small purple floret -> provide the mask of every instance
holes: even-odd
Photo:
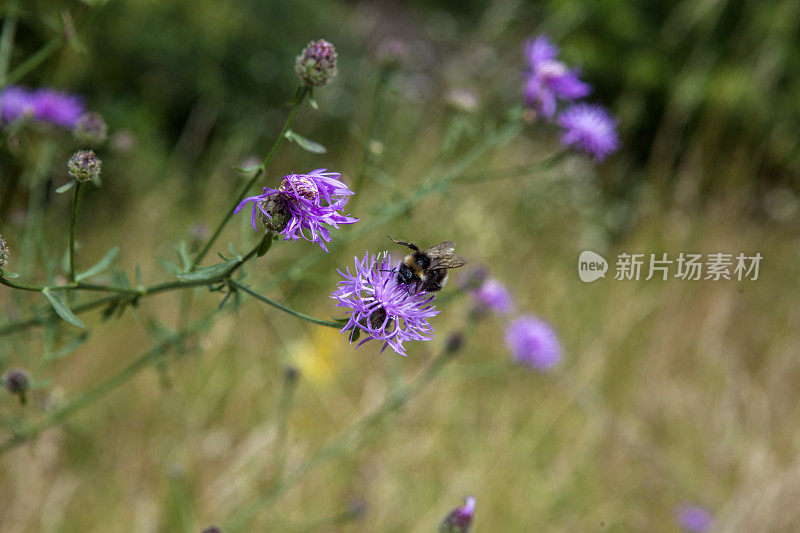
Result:
[[[400,262],[394,263],[387,251],[377,255],[367,253],[363,259],[355,258],[355,268],[353,272],[348,268],[344,271],[337,271],[344,277],[330,297],[338,301],[337,306],[351,309],[352,313],[342,331],[350,332],[357,327],[369,337],[359,342],[357,347],[371,339],[384,342],[382,353],[389,345],[396,353],[406,356],[404,342],[412,340],[425,341],[433,339],[434,329],[427,320],[439,313],[432,304],[434,297],[428,293],[421,292],[415,293],[409,291],[407,286],[399,283],[397,279],[397,271]]]
[[[677,515],[677,519],[682,528],[688,532],[697,533],[704,533],[710,530],[713,523],[713,515],[707,510],[698,506],[688,505],[683,505],[678,508]]]
[[[532,107],[545,118],[550,119],[555,115],[557,99],[572,100],[584,97],[591,93],[591,86],[579,79],[579,73],[577,69],[570,69],[562,62],[557,59],[559,51],[557,47],[550,43],[549,38],[543,34],[532,40],[528,40],[525,45],[525,55],[528,62],[527,78],[524,91],[526,105]]]
[[[555,365],[561,358],[561,348],[556,333],[548,323],[530,315],[525,315],[514,320],[506,330],[506,342],[512,352],[513,359],[519,363],[525,365],[534,370],[545,370]]]
[[[503,314],[510,312],[513,305],[513,301],[510,293],[504,285],[494,278],[491,278],[484,281],[480,287],[473,292],[474,296],[480,308],[489,310],[496,313]]]
[[[6,87],[0,95],[0,116],[4,122],[8,123],[24,118],[50,123],[63,128],[70,129],[74,127],[85,110],[85,106],[81,97],[45,88],[30,90],[20,87]]]
[[[443,533],[469,533],[474,519],[476,499],[472,496],[464,498],[465,505],[452,510],[445,518],[442,522],[439,529]]]
[[[619,146],[619,141],[616,121],[604,107],[598,105],[582,104],[576,104],[564,111],[558,118],[558,122],[562,129],[561,145],[572,146],[594,157],[595,161],[602,161],[610,154],[616,151]]]
[[[328,251],[324,243],[332,241],[328,229],[323,225],[329,225],[338,229],[340,224],[354,224],[358,219],[340,212],[345,206],[350,195],[355,193],[339,180],[340,174],[335,172],[326,172],[326,169],[317,169],[305,174],[291,174],[284,177],[278,189],[264,187],[263,194],[244,199],[236,209],[236,214],[248,203],[253,201],[252,216],[252,227],[258,232],[257,222],[259,213],[268,220],[278,217],[282,218],[278,232],[284,236],[284,240],[297,240],[301,238],[317,243],[323,250]]]

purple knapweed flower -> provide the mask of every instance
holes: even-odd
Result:
[[[534,39],[526,41],[525,48],[525,53],[528,63],[527,78],[524,93],[526,105],[533,107],[536,111],[547,119],[551,119],[555,115],[557,99],[572,100],[587,96],[592,90],[590,85],[580,80],[577,69],[570,69],[562,62],[557,59],[559,51],[555,45],[551,44],[548,37],[543,34]]]
[[[257,231],[257,219],[259,215],[263,224],[270,230],[284,235],[284,240],[297,240],[301,238],[314,242],[327,252],[326,242],[332,241],[328,229],[323,224],[329,225],[338,229],[340,224],[354,224],[358,219],[340,212],[346,204],[350,195],[355,194],[338,178],[341,174],[334,172],[326,172],[327,169],[317,169],[305,174],[289,174],[284,177],[278,189],[264,188],[262,194],[244,199],[237,207],[234,213],[238,213],[247,202],[253,202],[252,221],[253,228]]]
[[[509,292],[505,286],[497,280],[493,278],[488,278],[477,289],[473,291],[473,295],[477,303],[479,308],[502,314],[510,312],[513,304],[512,298]]]
[[[561,113],[558,118],[558,122],[562,129],[561,145],[572,146],[592,156],[597,161],[602,161],[610,154],[616,151],[619,146],[616,121],[606,109],[599,105],[581,104],[576,104]]]
[[[465,505],[452,510],[445,518],[440,525],[439,530],[440,533],[467,533],[470,531],[474,517],[476,499],[472,496],[464,498]]]
[[[534,370],[545,370],[555,365],[561,359],[561,348],[556,333],[548,323],[530,315],[524,315],[514,320],[506,330],[506,342],[512,352],[513,359],[517,362],[525,365]]]
[[[701,507],[690,505],[681,505],[678,509],[676,515],[677,520],[681,527],[686,531],[694,533],[705,533],[710,530],[713,523],[713,515],[707,510]]]
[[[372,339],[384,342],[382,353],[388,346],[401,355],[406,356],[404,342],[408,340],[428,341],[432,339],[434,330],[427,320],[439,313],[432,304],[434,296],[425,292],[412,293],[407,286],[398,282],[397,275],[399,263],[395,264],[387,251],[377,255],[367,253],[363,259],[355,258],[355,268],[352,274],[348,268],[344,271],[338,271],[345,279],[338,282],[336,291],[330,297],[338,301],[337,306],[351,308],[352,312],[347,323],[341,331],[351,331],[357,328],[367,335],[356,347]]]
[[[70,129],[74,127],[85,110],[82,98],[77,96],[47,88],[32,90],[19,87],[6,87],[0,95],[0,115],[3,121],[8,123],[23,118],[46,122],[65,128]]]

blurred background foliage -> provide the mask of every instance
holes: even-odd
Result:
[[[370,177],[354,214],[369,222],[446,157],[458,156],[521,99],[522,41],[546,31],[595,88],[592,99],[611,108],[620,121],[622,151],[597,168],[578,156],[534,180],[512,171],[556,145],[551,131],[531,128],[521,141],[476,164],[476,170],[509,169],[494,182],[466,185],[448,198],[428,197],[385,228],[323,259],[301,283],[291,277],[272,290],[284,301],[325,318],[333,308],[326,298],[336,279],[332,271],[366,249],[385,249],[385,232],[424,242],[454,238],[474,263],[484,263],[514,289],[519,305],[554,322],[569,354],[557,376],[498,373],[480,364],[503,357],[500,323],[487,321],[471,336],[464,363],[374,439],[369,448],[316,473],[259,520],[261,530],[338,530],[317,517],[333,516],[359,497],[368,505],[363,520],[344,527],[362,531],[427,531],[469,491],[478,495],[478,531],[645,531],[674,531],[673,507],[682,500],[696,500],[718,511],[723,529],[789,531],[800,519],[792,501],[798,489],[798,418],[798,192],[800,188],[800,4],[794,0],[572,1],[414,1],[112,0],[102,1],[28,0],[22,3],[12,67],[45,45],[69,15],[78,37],[21,82],[28,86],[50,86],[84,95],[90,108],[104,115],[112,136],[103,151],[104,188],[86,196],[79,226],[84,254],[100,257],[112,244],[121,244],[121,265],[142,264],[146,279],[163,277],[152,258],[171,256],[174,241],[190,237],[194,223],[214,224],[241,179],[231,168],[261,156],[281,126],[295,83],[294,58],[309,39],[327,38],[339,51],[339,78],[318,93],[319,111],[303,110],[294,129],[329,148],[322,158],[284,144],[264,184],[273,185],[282,172],[328,166],[355,180],[362,166],[364,138],[370,138]],[[375,357],[374,346],[354,351],[335,333],[308,328],[249,303],[237,314],[222,318],[200,345],[202,356],[175,363],[164,380],[145,375],[68,425],[3,459],[2,521],[16,531],[196,531],[257,493],[275,440],[273,421],[283,362],[294,361],[302,372],[287,464],[293,466],[383,397],[398,373],[413,374],[434,349],[419,345],[407,360]],[[34,277],[41,257],[31,228],[41,212],[41,238],[62,239],[69,206],[51,192],[67,180],[64,163],[76,146],[64,133],[30,131],[0,153],[0,230],[15,248],[14,269]],[[576,255],[585,247],[612,255],[620,251],[762,251],[766,278],[750,285],[680,282],[582,285],[573,272]],[[49,367],[54,401],[84,389],[132,356],[120,346],[144,350],[150,341],[128,316],[95,334],[81,350]],[[4,364],[34,365],[50,336],[36,333],[0,339]],[[316,253],[303,244],[273,249],[250,278],[258,281],[291,271],[302,255]],[[446,141],[457,112],[445,103],[452,89],[469,89],[478,95],[478,112],[462,115],[459,138]],[[386,39],[400,39],[408,50],[377,99]],[[434,325],[440,333],[460,326],[462,309],[452,304]],[[254,238],[244,219],[234,222],[220,244]],[[177,300],[163,297],[149,311],[169,322],[177,314]],[[2,294],[7,319],[19,315],[23,298]],[[55,277],[59,255],[45,257],[45,277]],[[4,413],[16,407],[5,397]]]

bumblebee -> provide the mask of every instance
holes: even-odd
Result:
[[[443,242],[421,251],[414,243],[391,239],[394,243],[410,248],[413,252],[405,257],[398,271],[398,282],[407,286],[415,284],[417,291],[432,292],[442,290],[448,278],[448,270],[466,265],[467,261],[464,257],[454,253],[456,243],[451,241]]]

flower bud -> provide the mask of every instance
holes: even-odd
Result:
[[[464,337],[463,333],[459,332],[455,332],[447,339],[445,348],[448,353],[454,353],[460,351],[463,346],[464,342]]]
[[[9,254],[9,250],[7,245],[1,234],[0,234],[0,269],[2,269],[6,266]]]
[[[4,373],[2,380],[4,386],[9,393],[19,396],[23,404],[25,400],[25,393],[30,389],[30,383],[28,375],[24,369],[18,368],[13,368]]]
[[[92,181],[98,184],[101,171],[102,162],[92,150],[82,150],[75,153],[68,162],[68,167],[69,175],[78,182]]]
[[[298,368],[292,365],[287,365],[283,370],[284,380],[289,384],[294,384],[298,379],[300,375],[300,372]]]
[[[322,39],[317,41],[311,41],[296,59],[295,69],[297,74],[304,83],[310,86],[324,86],[336,76],[337,72],[336,67],[337,56],[334,45],[327,41]]]
[[[209,526],[202,531],[202,533],[221,533],[221,531],[218,527],[214,526]]]
[[[471,528],[473,520],[475,507],[475,498],[471,496],[465,498],[465,505],[452,510],[445,518],[440,525],[439,530],[440,533],[468,533]]]
[[[73,131],[74,137],[82,144],[93,146],[98,146],[104,143],[107,138],[107,126],[103,118],[100,114],[93,112],[87,112],[80,117]]]

